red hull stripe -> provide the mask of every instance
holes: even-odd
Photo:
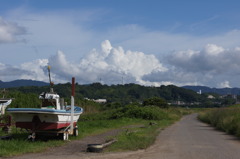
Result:
[[[16,127],[27,129],[36,130],[34,131],[40,130],[38,131],[47,130],[55,130],[67,127],[70,125],[70,122],[66,123],[45,123],[45,122],[37,124],[37,126],[35,123],[35,125],[31,122],[16,122]],[[74,126],[76,126],[76,122],[74,122]]]

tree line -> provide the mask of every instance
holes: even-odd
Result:
[[[180,101],[185,104],[181,105],[184,106],[195,107],[197,106],[201,107],[205,106],[210,107],[215,106],[213,107],[220,106],[224,102],[217,94],[213,95],[217,98],[213,99],[208,99],[206,94],[201,95],[191,90],[179,87],[172,85],[156,87],[152,87],[144,86],[136,84],[114,85],[104,85],[100,83],[94,83],[86,85],[81,85],[76,82],[75,95],[75,102],[80,105],[89,104],[89,103],[94,104],[90,101],[86,101],[86,98],[91,99],[107,99],[106,107],[120,107],[127,104],[131,103],[135,103],[144,104],[155,101],[157,105],[157,103],[164,103],[170,105],[175,105],[172,103],[176,103]],[[15,107],[39,107],[41,103],[38,98],[40,93],[49,91],[49,86],[27,86],[23,87],[9,88],[7,96],[14,98],[12,105]],[[71,89],[71,83],[66,83],[64,84],[58,84],[53,86],[55,92],[57,92],[61,97],[65,98],[66,102],[70,103]]]

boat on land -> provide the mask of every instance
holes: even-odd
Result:
[[[31,134],[28,138],[34,141],[37,135],[43,135],[53,135],[51,134],[61,135],[63,140],[68,140],[68,134],[78,136],[78,131],[77,122],[80,116],[83,112],[83,108],[74,105],[74,87],[75,77],[72,80],[72,88],[71,105],[64,104],[64,100],[59,98],[61,97],[53,91],[51,87],[49,92],[44,92],[39,95],[39,99],[42,101],[41,108],[7,108],[7,112],[12,115],[13,119],[15,122],[16,127],[24,129],[30,130]],[[50,78],[50,67],[49,69],[49,80]],[[51,79],[49,84],[52,85]]]

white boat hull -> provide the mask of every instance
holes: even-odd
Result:
[[[12,115],[16,125],[16,127],[33,130],[34,131],[56,130],[62,129],[67,127],[70,126],[71,122],[71,115],[70,111],[62,110],[43,109],[23,108],[9,108],[7,111]],[[73,118],[73,123],[75,127],[76,125],[82,111],[81,107],[80,110],[75,112]]]

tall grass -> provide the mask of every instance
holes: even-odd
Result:
[[[198,118],[202,121],[207,123],[213,126],[230,134],[236,135],[236,136],[240,137],[240,107],[237,107],[233,106],[235,107],[224,108],[220,108],[207,111],[200,113],[199,114]]]

